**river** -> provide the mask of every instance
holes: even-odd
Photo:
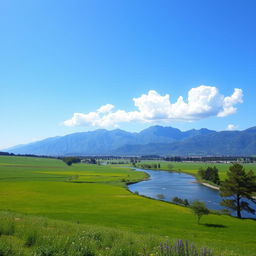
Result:
[[[184,199],[188,199],[189,203],[195,200],[203,201],[209,209],[217,210],[224,209],[224,207],[220,206],[220,202],[222,199],[219,194],[218,190],[213,189],[205,186],[201,184],[196,181],[195,177],[187,174],[174,172],[162,171],[147,170],[135,168],[136,171],[141,171],[145,172],[150,175],[150,179],[133,184],[129,185],[128,187],[131,192],[137,192],[141,195],[156,199],[159,199],[159,193],[165,197],[162,200],[171,202],[173,197],[178,197]],[[242,211],[242,217],[249,218],[256,218],[256,215],[251,214],[247,212]],[[250,202],[250,206],[255,209],[256,205]],[[234,211],[232,215],[236,215]]]

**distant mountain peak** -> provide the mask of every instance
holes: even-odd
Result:
[[[256,126],[249,128],[243,131],[254,131],[252,132],[256,131]]]
[[[45,139],[40,141],[14,147],[4,150],[11,153],[20,154],[51,155],[52,156],[77,155],[141,155],[139,154],[177,155],[256,155],[256,126],[243,131],[230,132],[228,131],[218,132],[205,128],[182,131],[176,128],[170,127],[164,127],[159,125],[155,125],[147,128],[137,133],[133,133],[118,129],[111,130],[101,129],[93,131],[76,133],[55,137]]]

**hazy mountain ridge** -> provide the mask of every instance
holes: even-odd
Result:
[[[243,131],[224,131],[218,132],[204,128],[199,130],[194,129],[183,132],[176,128],[157,126],[152,126],[138,133],[131,133],[118,129],[109,131],[103,129],[87,132],[75,133],[60,137],[49,138],[44,140],[24,145],[17,146],[6,150],[7,152],[19,154],[30,154],[58,156],[67,155],[145,155],[149,154],[166,155],[252,155],[256,155],[256,126]]]

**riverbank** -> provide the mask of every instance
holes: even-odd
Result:
[[[144,169],[141,167],[138,169],[145,170],[160,171],[173,172],[178,173],[182,173],[187,174],[192,176],[196,179],[196,183],[200,184],[204,186],[212,189],[215,190],[219,191],[220,189],[221,188],[217,185],[213,185],[212,183],[209,183],[205,180],[200,179],[196,173],[194,173],[180,169],[178,170],[176,170],[172,169],[174,170],[160,169],[162,168],[158,169]],[[254,198],[252,199],[256,200],[256,195],[255,195],[251,197]]]
[[[199,176],[193,173],[189,172],[187,172],[185,171],[180,169],[178,170],[169,170],[163,169],[159,168],[161,169],[151,169],[149,170],[158,171],[164,171],[171,172],[182,173],[190,175],[194,177],[195,177],[195,178],[197,182],[198,183],[210,188],[215,189],[213,190],[217,190],[221,189],[216,185],[213,185],[204,180],[202,180],[198,177]],[[146,170],[148,170],[141,167],[139,167],[139,169]]]
[[[212,185],[208,183],[202,182],[203,183],[199,182],[201,184],[207,187],[211,188],[215,190],[219,190],[218,191],[221,189],[219,187]],[[256,200],[256,196],[252,196],[252,198]]]
[[[220,190],[220,188],[218,187],[205,182],[198,182],[201,184],[207,187],[211,188],[215,190]]]

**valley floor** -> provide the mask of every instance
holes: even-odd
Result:
[[[203,217],[202,224],[198,225],[195,217],[189,209],[175,205],[134,195],[127,190],[126,183],[146,179],[146,174],[139,172],[135,172],[126,168],[81,164],[76,164],[69,167],[59,160],[51,159],[16,157],[0,157],[0,209],[4,211],[8,210],[14,212],[44,217],[100,227],[108,227],[115,228],[121,231],[145,235],[152,235],[172,240],[181,239],[190,241],[200,247],[204,246],[212,248],[218,255],[256,255],[255,233],[256,227],[256,221],[250,220],[240,220],[229,216],[217,215],[211,215]]]

